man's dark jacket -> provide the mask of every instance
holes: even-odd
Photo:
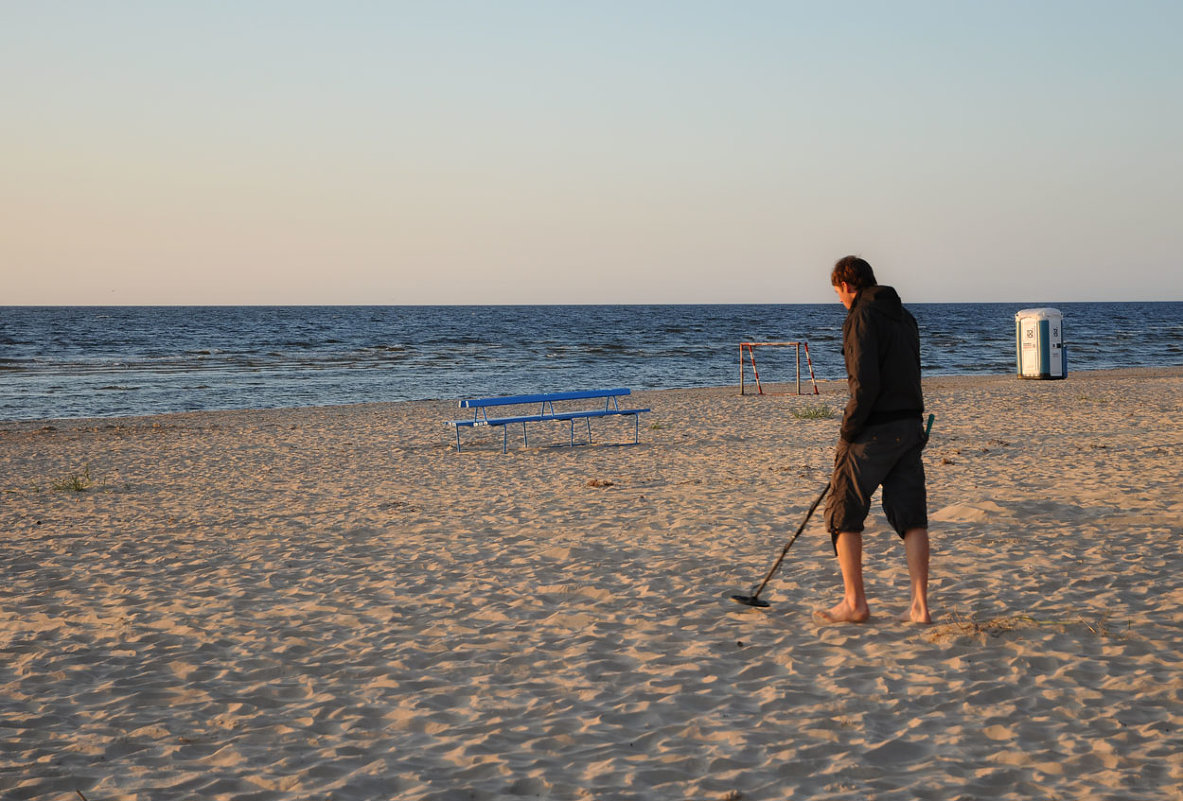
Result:
[[[888,286],[872,286],[860,290],[853,301],[843,327],[843,343],[850,395],[841,426],[841,438],[852,442],[866,426],[912,417],[919,419],[924,409],[921,385],[919,334],[916,319],[904,308],[896,291]]]

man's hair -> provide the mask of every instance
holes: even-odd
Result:
[[[836,262],[831,275],[832,285],[837,286],[845,282],[856,291],[877,285],[871,265],[862,258],[853,255],[844,257]]]

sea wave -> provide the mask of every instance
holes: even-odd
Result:
[[[0,419],[128,415],[197,409],[305,405],[515,393],[613,385],[647,389],[720,385],[734,383],[740,341],[802,341],[808,343],[809,363],[801,353],[802,372],[811,363],[816,378],[842,379],[841,334],[845,311],[838,305],[454,307],[100,308],[4,309],[0,317]],[[1183,364],[1183,303],[1063,304],[1069,370]],[[1008,373],[1014,371],[1014,311],[1053,303],[1033,302],[1017,304],[916,304],[911,307],[921,327],[925,374]],[[769,348],[756,351],[763,381],[794,380],[796,369],[794,348]]]

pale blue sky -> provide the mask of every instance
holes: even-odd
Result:
[[[1183,50],[1183,4],[1175,2],[513,2],[0,2],[0,272],[0,304],[67,304],[815,302],[833,300],[827,273],[836,257],[859,252],[910,301],[1183,300]]]

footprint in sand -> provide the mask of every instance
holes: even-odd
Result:
[[[994,517],[1007,514],[1008,510],[998,504],[988,501],[983,501],[972,504],[955,504],[945,507],[930,515],[930,519],[937,522],[958,523],[984,523]]]

